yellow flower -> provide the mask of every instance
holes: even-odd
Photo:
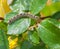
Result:
[[[9,41],[9,45],[10,49],[13,49],[18,46],[17,44],[18,38],[16,36],[16,38],[12,40],[10,36],[8,39]]]
[[[7,0],[0,0],[0,17],[4,18],[5,14],[11,11],[11,10],[8,5],[7,2]]]

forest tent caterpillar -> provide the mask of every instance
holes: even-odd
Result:
[[[10,24],[17,20],[21,18],[30,18],[36,20],[40,19],[38,18],[40,17],[27,13],[23,13],[19,14],[15,16],[8,21],[8,24]]]

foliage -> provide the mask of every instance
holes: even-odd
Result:
[[[60,0],[12,0],[10,4],[8,3],[7,5],[7,0],[0,0],[0,5],[1,3],[0,8],[0,17],[4,19],[4,21],[3,19],[0,23],[0,49],[60,49]],[[36,16],[40,18],[37,20],[35,20],[29,17],[27,18],[28,17],[24,18],[26,17],[21,18],[17,17],[20,16],[21,13],[27,13],[31,14],[35,17]],[[20,19],[18,19],[12,23],[10,24],[7,23],[11,20],[10,19],[12,20],[13,17],[18,18]],[[9,40],[9,45],[8,43]]]

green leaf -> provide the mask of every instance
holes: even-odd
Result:
[[[60,2],[60,0],[52,0],[53,3],[58,2]]]
[[[30,7],[32,0],[21,0],[21,9],[23,5],[24,9],[23,7],[24,11],[29,11],[30,9]]]
[[[47,22],[49,20],[50,22],[59,28],[60,24],[60,22],[56,20],[51,18],[51,19],[47,19]]]
[[[55,13],[54,16],[53,14],[51,18],[59,20],[57,19],[60,19],[60,12]]]
[[[55,2],[54,5],[55,9],[58,11],[60,11],[60,0],[59,2]]]
[[[0,22],[0,28],[5,31],[7,32],[7,24],[4,22]]]
[[[54,22],[53,19],[46,19],[44,20],[39,24],[37,28],[36,28],[40,37],[44,43],[48,45],[51,49],[60,49],[60,31],[59,24],[60,22],[58,23],[57,24],[58,20],[56,23],[56,19]]]
[[[9,48],[7,38],[5,32],[4,31],[0,29],[0,49],[9,49],[8,46]]]
[[[26,31],[30,25],[30,20],[32,19],[29,19],[25,18],[27,19],[22,19],[18,20],[13,23],[9,25],[8,26],[8,34],[14,34],[12,35],[20,34]]]
[[[40,40],[38,35],[36,31],[29,31],[28,37],[31,42],[32,40],[32,43],[37,44],[41,43],[39,42]]]
[[[20,48],[23,49],[47,49],[45,46],[45,44],[40,44],[34,45],[28,41],[24,41],[21,46]]]
[[[30,23],[31,19],[27,18],[23,18],[23,19],[16,20],[16,21],[9,25],[8,25],[7,29],[8,27],[8,33],[6,34],[12,34],[17,35],[15,34],[20,34],[26,31],[30,25]],[[18,14],[15,12],[11,12],[7,14],[5,18],[5,22],[9,23],[7,22],[16,15]]]
[[[50,16],[54,14],[59,11],[60,11],[60,0],[59,2],[56,0],[57,1],[53,0],[52,0],[52,4],[51,5],[47,5],[41,10],[43,11],[41,11],[44,16]]]
[[[0,22],[0,49],[9,49],[9,46],[6,34],[7,28],[6,24],[2,22]]]
[[[42,45],[38,44],[38,45],[32,47],[29,49],[48,49],[44,46],[46,45]]]
[[[12,11],[10,12],[5,15],[4,22],[8,23],[9,20],[18,14],[19,13],[15,12]]]
[[[47,0],[34,0],[31,2],[30,11],[32,14],[37,14],[39,12],[45,7]]]
[[[21,49],[30,49],[33,45],[28,41],[24,41],[21,46]]]
[[[14,0],[14,1],[11,5],[12,10],[16,12],[20,12],[18,13],[25,11],[29,11],[29,7],[31,3],[32,0]]]
[[[13,11],[18,12],[20,11],[20,0],[14,0],[10,6]]]
[[[44,9],[40,12],[45,16],[50,16],[57,12],[57,10],[55,9],[53,4],[48,6],[46,4],[45,8],[42,8]]]
[[[31,19],[31,26],[33,26],[36,22],[36,20]]]
[[[56,10],[59,11],[60,11],[60,0],[52,0],[53,3]]]

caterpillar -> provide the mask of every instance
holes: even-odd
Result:
[[[20,13],[22,14],[18,14],[12,18],[8,21],[8,24],[10,24],[17,20],[17,19],[24,18],[30,18],[36,20],[40,19],[38,18],[40,17],[27,13]]]

